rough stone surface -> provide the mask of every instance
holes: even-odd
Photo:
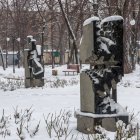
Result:
[[[32,85],[30,86],[35,87],[40,87],[44,86],[44,79],[32,79],[31,82]]]
[[[99,119],[99,117],[93,117],[78,115],[76,116],[77,118],[77,130],[83,133],[87,134],[91,134],[96,133],[95,127],[96,125],[100,125],[104,128],[109,131],[115,132],[116,130],[116,123],[118,120],[122,120],[124,123],[128,124],[128,116],[120,116],[116,115],[116,117],[105,117],[101,115]]]
[[[27,61],[28,55],[28,51],[30,50],[27,49],[25,50],[24,51],[24,64],[25,72],[25,76],[26,78],[30,78],[30,70],[28,64],[28,59]]]
[[[89,77],[88,75],[83,72],[80,74],[80,91],[81,95],[80,93],[81,103],[81,111],[86,112],[95,113],[95,100],[94,102],[95,98],[95,95],[94,95],[92,82]]]
[[[25,79],[25,87],[27,88],[31,87],[30,83],[30,79]]]
[[[82,63],[85,63],[85,60],[90,56],[92,56],[93,44],[94,43],[93,40],[94,36],[93,29],[93,24],[91,21],[91,23],[83,28],[83,35],[81,44],[80,49],[80,59]]]
[[[77,130],[86,134],[90,134],[94,133],[94,118],[87,117],[78,115],[77,118]]]
[[[102,127],[109,131],[111,131],[115,132],[116,130],[116,118],[103,118],[102,121]]]

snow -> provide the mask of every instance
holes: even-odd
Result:
[[[19,42],[21,41],[21,38],[19,38],[15,39]]]
[[[87,116],[88,117],[96,118],[109,117],[114,117],[123,115],[124,116],[128,116],[128,113],[124,112],[115,114],[98,114],[88,113],[82,112],[79,110],[78,109],[75,113],[75,115]]]
[[[36,47],[38,55],[41,55],[41,45],[36,45]]]
[[[31,41],[32,42],[36,42],[36,40],[32,38]]]
[[[48,49],[47,52],[52,52],[52,50],[50,49]],[[58,50],[54,50],[53,48],[53,52],[56,52]]]
[[[15,52],[11,51],[6,52],[9,54],[17,54],[19,52],[17,51],[13,51]],[[3,54],[6,54],[4,51]]]
[[[101,25],[105,23],[106,22],[119,20],[123,20],[123,17],[122,16],[114,15],[115,16],[110,16],[106,18],[105,18],[101,21]]]
[[[35,73],[33,68],[32,67],[32,71],[34,75],[38,75],[42,73],[44,70],[41,64],[41,63],[38,62],[37,58],[34,59],[34,60],[36,64],[40,69],[39,71]]]
[[[89,2],[91,2],[93,4],[98,4],[97,0],[92,1],[94,0],[89,0]]]
[[[105,23],[106,22],[119,20],[123,20],[123,17],[122,16],[114,15],[115,16],[110,16],[106,18],[104,18],[101,22],[99,26]],[[100,20],[99,17],[94,16],[90,18],[89,18],[84,21],[83,26],[85,26],[89,24],[94,21],[99,21]]]
[[[116,44],[111,40],[110,39],[105,37],[101,37],[101,39],[103,42],[107,42],[109,46],[114,45]]]
[[[32,40],[33,36],[32,35],[28,35],[27,38],[31,38]]]
[[[116,111],[117,114],[115,114],[116,116],[123,115],[123,116],[128,115],[128,114],[125,109],[121,107],[122,106],[118,104],[113,100],[109,97],[108,97],[104,99],[102,104],[108,104],[109,103],[110,108],[111,106],[111,111],[117,110]],[[107,106],[104,110],[104,114],[106,112]]]
[[[19,126],[15,124],[13,118],[14,112],[14,108],[18,107],[19,110],[23,110],[31,107],[31,105],[33,110],[32,121],[31,130],[41,120],[40,124],[39,131],[35,137],[31,138],[30,137],[26,132],[27,131],[24,132],[25,136],[25,140],[49,140],[58,139],[55,137],[49,138],[49,137],[46,131],[46,127],[43,115],[43,113],[46,118],[49,113],[59,113],[61,109],[66,111],[70,111],[72,113],[72,117],[70,119],[69,130],[73,130],[71,135],[73,134],[78,136],[77,140],[81,139],[82,134],[80,133],[76,130],[77,122],[76,118],[74,118],[74,112],[80,108],[80,82],[78,82],[78,84],[69,85],[64,87],[55,87],[45,86],[42,88],[30,88],[26,89],[23,87],[20,88],[12,91],[6,90],[8,91],[2,91],[4,90],[0,89],[0,119],[4,108],[5,111],[5,115],[11,117],[11,119],[8,124],[8,128],[11,132],[11,136],[6,136],[6,138],[3,138],[0,134],[0,139],[3,140],[17,140],[19,139],[16,133]],[[140,98],[140,66],[138,65],[137,64],[136,69],[133,73],[127,74],[123,77],[122,81],[118,84],[118,90],[117,88],[118,96],[118,102],[121,106],[126,107],[128,107],[128,111],[132,113],[133,109],[136,114],[140,111],[140,106],[139,102]],[[45,66],[45,80],[52,81],[54,81],[58,79],[63,79],[67,81],[69,81],[73,79],[74,78],[79,81],[79,75],[71,76],[65,76],[63,72],[62,71],[67,67],[66,65],[62,66],[58,66],[54,68],[58,71],[58,76],[52,76],[52,71],[51,66],[47,65],[49,66]],[[8,67],[5,72],[0,66],[0,79],[13,78],[19,78],[24,79],[24,69],[22,68],[16,68],[16,72],[14,75],[12,72],[12,67]],[[108,132],[107,131],[107,136],[111,138],[111,140],[115,139],[114,138],[114,133]],[[140,119],[140,118],[139,114],[136,118],[138,123]],[[84,65],[82,69],[89,67],[89,65]]]
[[[83,26],[85,26],[89,24],[94,21],[99,21],[99,18],[95,16],[94,16],[90,18],[89,18],[84,21]]]
[[[104,50],[107,54],[110,54],[111,53],[108,48],[106,44],[102,42],[101,41],[100,48],[100,49]]]
[[[83,35],[80,40],[79,46],[80,44],[80,47],[83,39]]]

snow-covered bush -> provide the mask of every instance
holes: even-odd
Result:
[[[23,88],[24,86],[24,80],[22,79],[18,79],[14,78],[10,79],[11,78],[8,78],[4,79],[0,79],[0,89],[5,91],[9,90],[7,91],[13,91],[17,89]]]
[[[62,110],[58,113],[60,114],[53,113],[51,115],[51,113],[47,115],[49,116],[45,117],[44,115],[44,119],[46,124],[47,135],[48,134],[50,138],[55,137],[57,137],[58,140],[63,137],[65,140],[69,139],[69,138],[71,131],[69,129],[70,118],[72,115],[70,111],[66,112],[65,110]]]
[[[45,83],[45,87],[57,88],[62,87],[64,88],[66,86],[70,86],[77,85],[79,82],[79,80],[75,78],[73,78],[69,80],[57,78],[53,80],[46,80]]]
[[[17,106],[15,109],[14,107],[14,113],[15,114],[6,116],[4,110],[3,111],[0,121],[0,135],[5,138],[9,136],[9,137],[11,136],[16,134],[19,139],[20,140],[24,140],[28,138],[26,137],[34,138],[32,137],[36,136],[39,130],[40,124],[40,120],[39,123],[35,124],[34,123],[33,118],[32,120],[32,115],[33,111],[32,108],[27,109],[23,110],[19,110]],[[13,133],[14,131],[14,134]]]
[[[0,120],[0,135],[3,135],[1,136],[5,138],[6,136],[10,136],[11,134],[11,132],[8,127],[9,127],[10,116],[9,118],[9,116],[5,116],[5,114],[4,109]]]
[[[17,89],[23,88],[25,87],[24,80],[25,79],[17,78],[3,78],[1,79],[0,80],[0,90],[9,91],[13,91]],[[79,82],[79,80],[75,78],[73,78],[69,80],[57,78],[53,79],[50,80],[46,79],[45,80],[45,86],[43,87],[57,88],[62,87],[64,88],[66,86],[70,86],[77,85]]]
[[[25,138],[25,131],[27,132],[30,137],[34,137],[38,132],[39,131],[40,121],[39,122],[36,126],[33,126],[35,127],[31,129],[30,127],[32,124],[32,117],[33,111],[31,106],[29,109],[21,110],[19,110],[17,106],[15,110],[14,108],[14,120],[16,121],[14,121],[17,126],[17,134],[20,139],[20,140],[24,140]]]
[[[115,140],[128,140],[126,139],[131,138],[136,135],[136,126],[135,126],[131,124],[126,125],[126,124],[122,122],[124,121],[119,120],[116,124],[117,129],[116,133]]]

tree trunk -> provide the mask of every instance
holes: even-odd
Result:
[[[71,54],[69,60],[70,64],[72,61],[72,56],[74,53],[75,50],[75,54],[76,64],[78,64],[78,55],[77,57],[78,52],[77,47],[76,38],[73,31],[67,16],[66,17],[66,13],[64,11],[61,0],[58,0],[60,7],[60,8],[62,12],[62,14],[66,23],[68,30],[73,41],[73,46],[71,48]]]
[[[125,74],[128,73],[132,72],[131,66],[128,60],[128,52],[126,40],[128,39],[127,36],[127,29],[125,25],[124,28],[124,72]],[[123,12],[122,12],[124,19],[124,23],[128,15],[128,10],[129,12],[128,8],[129,9],[130,0],[125,0],[123,7]]]

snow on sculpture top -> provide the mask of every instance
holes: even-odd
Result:
[[[111,16],[106,18],[101,21],[101,25],[106,22],[114,21],[123,20],[123,17],[122,16],[114,15],[116,16]]]
[[[85,26],[89,24],[94,21],[99,21],[100,20],[99,17],[94,16],[90,18],[89,18],[84,21],[83,26]]]

